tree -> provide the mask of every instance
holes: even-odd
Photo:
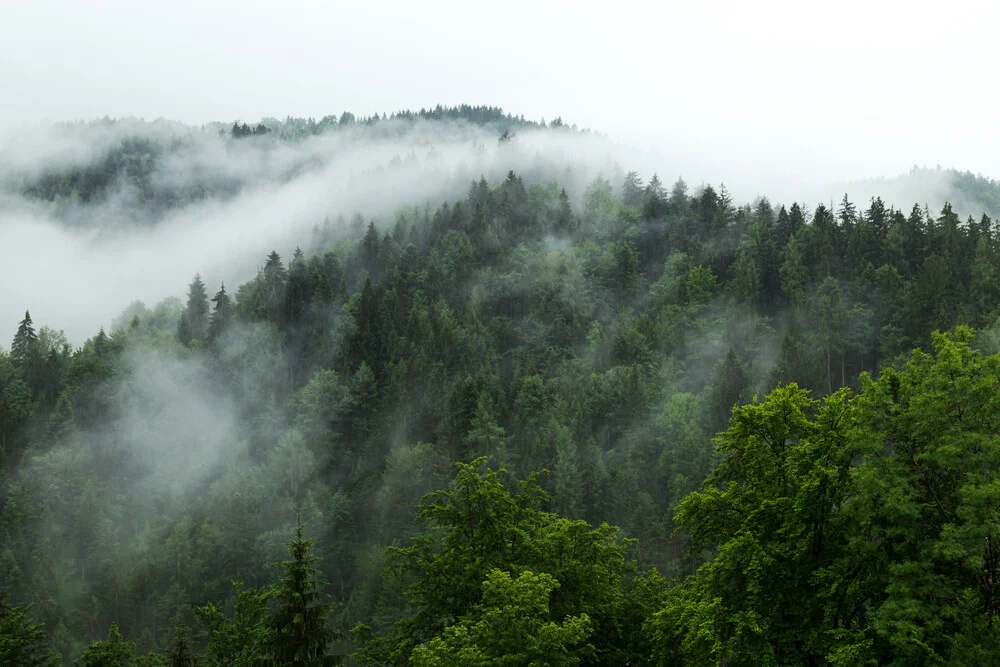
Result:
[[[548,621],[576,628],[585,613],[593,625],[593,663],[624,664],[647,651],[640,630],[646,607],[659,593],[653,575],[638,575],[637,566],[629,554],[630,542],[622,539],[618,530],[605,524],[595,529],[585,522],[563,519],[538,509],[546,497],[533,474],[513,491],[505,485],[506,471],[487,469],[485,457],[468,464],[457,464],[458,473],[447,489],[426,496],[417,517],[427,529],[406,548],[389,548],[386,577],[409,580],[407,597],[416,612],[396,625],[386,637],[370,638],[357,657],[366,665],[386,661],[399,665],[408,662],[415,647],[448,633],[447,628],[466,617],[471,630],[487,607],[494,606],[484,592],[510,590],[496,581],[494,589],[484,584],[495,570],[517,574],[527,572],[550,575],[559,586],[550,590]],[[539,579],[530,579],[521,583],[537,590]],[[363,628],[356,628],[356,634],[367,634]]]
[[[214,304],[214,308],[209,325],[208,332],[208,339],[214,341],[227,329],[233,318],[233,308],[231,300],[225,289],[224,282],[212,300]]]
[[[859,558],[881,577],[870,605],[872,627],[887,645],[883,656],[904,664],[973,664],[990,662],[1000,648],[1000,492],[996,483],[1000,460],[996,433],[1000,425],[1000,400],[994,386],[1000,376],[1000,355],[985,357],[971,347],[973,331],[961,326],[953,333],[933,336],[933,354],[916,350],[902,369],[886,369],[877,380],[863,375],[856,427],[859,454],[866,463],[856,471],[857,492],[846,517],[853,525]]]
[[[363,267],[368,273],[373,283],[377,283],[379,279],[379,250],[380,240],[378,231],[374,224],[374,221],[370,221],[361,245],[361,259]]]
[[[643,217],[650,220],[659,218],[666,212],[667,198],[667,194],[657,174],[654,173],[647,185],[644,192],[643,209]]]
[[[626,174],[622,189],[622,201],[626,206],[641,207],[643,203],[644,186],[638,172],[631,171]]]
[[[10,358],[13,364],[20,372],[22,377],[34,395],[37,388],[37,377],[39,373],[40,360],[38,337],[32,323],[30,312],[26,311],[24,319],[20,323],[13,339],[10,354]]]
[[[260,664],[269,656],[269,648],[272,644],[272,627],[267,616],[268,604],[275,594],[273,588],[244,589],[242,583],[233,581],[233,613],[231,618],[225,615],[222,604],[210,603],[202,607],[196,607],[195,611],[208,629],[208,655],[213,664],[223,667],[237,667]]]
[[[568,428],[559,424],[556,428],[555,437],[555,452],[556,458],[553,473],[553,504],[557,514],[570,518],[581,518],[583,514],[583,475],[577,447]]]
[[[5,593],[0,593],[0,664],[21,667],[42,667],[59,664],[55,653],[47,646],[44,628],[41,623],[33,622],[28,616],[31,607],[21,607],[8,604]]]
[[[80,667],[122,667],[134,665],[135,657],[135,642],[126,641],[122,636],[116,623],[112,623],[109,630],[107,639],[94,642],[83,653],[80,660]]]
[[[762,402],[735,409],[730,427],[716,439],[722,463],[700,489],[681,501],[674,520],[690,540],[693,553],[710,552],[711,558],[681,586],[672,590],[650,623],[656,664],[821,664],[836,652],[842,664],[865,664],[871,642],[870,628],[865,624],[865,594],[871,592],[863,569],[853,569],[842,561],[853,524],[843,510],[852,495],[852,452],[845,439],[849,409],[846,389],[820,403],[793,384],[776,389]]]
[[[194,338],[191,326],[186,313],[183,313],[180,317],[178,322],[176,335],[177,339],[181,344],[186,346],[190,344]]]
[[[172,646],[168,654],[168,658],[170,667],[196,667],[198,662],[190,646],[190,631],[188,627],[178,626],[175,630]]]
[[[568,617],[558,622],[551,619],[549,600],[551,592],[560,585],[551,575],[525,571],[515,578],[508,573],[494,568],[483,583],[482,603],[457,623],[446,628],[442,636],[433,638],[429,643],[414,650],[409,663],[419,667],[432,667],[440,665],[462,665],[486,667],[492,665],[549,665],[553,667],[576,665],[593,652],[593,646],[584,643],[593,630],[586,614]]]
[[[31,391],[20,375],[8,356],[0,352],[0,458],[6,462],[12,461],[17,436],[28,423],[33,411]]]
[[[285,299],[286,284],[288,276],[280,256],[276,251],[272,251],[268,257],[262,272],[261,295],[264,312],[271,321],[276,323],[281,321],[281,314]]]
[[[209,322],[209,304],[205,287],[198,273],[189,285],[187,303],[184,314],[190,334],[192,339],[200,340],[204,338]]]
[[[278,606],[271,616],[269,622],[271,630],[271,659],[282,665],[313,666],[336,664],[340,662],[328,653],[336,637],[335,632],[328,626],[331,607],[322,591],[325,584],[317,579],[318,572],[315,566],[319,559],[311,553],[314,541],[303,537],[304,526],[298,516],[295,537],[289,544],[291,560],[282,563],[283,575],[274,596]]]

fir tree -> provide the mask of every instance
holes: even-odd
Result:
[[[185,311],[185,316],[192,339],[199,339],[203,338],[208,327],[209,308],[206,290],[199,274],[196,274],[189,287],[187,305]]]
[[[212,299],[214,306],[214,310],[211,316],[208,332],[208,336],[209,340],[216,340],[221,333],[227,328],[232,319],[233,311],[232,303],[223,283],[220,289]]]
[[[317,580],[318,571],[315,566],[319,559],[311,553],[314,541],[303,537],[304,526],[301,521],[301,517],[297,517],[296,536],[289,544],[291,560],[281,563],[284,572],[275,595],[279,606],[270,618],[273,634],[272,660],[281,665],[312,666],[336,664],[335,657],[328,655],[328,650],[335,638],[335,632],[327,625],[331,609],[322,590],[326,583]]]
[[[24,319],[20,322],[12,343],[10,354],[11,359],[14,365],[22,370],[24,374],[30,373],[32,364],[37,354],[38,338],[32,323],[30,312],[26,311]]]
[[[186,346],[189,345],[193,338],[191,327],[186,312],[180,316],[178,323],[176,335],[177,339],[181,344]]]

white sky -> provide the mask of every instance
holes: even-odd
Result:
[[[988,2],[703,2],[384,2],[200,1],[88,0],[0,0],[0,132],[39,121],[130,115],[193,122],[336,114],[346,109],[362,114],[445,103],[494,104],[535,119],[561,117],[694,164],[713,165],[728,182],[749,171],[768,170],[775,178],[838,179],[897,174],[915,164],[953,166],[1000,178],[996,28],[1000,12]]]

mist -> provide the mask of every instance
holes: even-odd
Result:
[[[776,204],[798,201],[810,206],[839,201],[844,193],[861,205],[875,195],[904,210],[916,203],[938,210],[949,197],[960,212],[975,205],[953,199],[947,172],[923,172],[919,179],[828,181],[784,179],[767,165],[718,162],[711,166],[685,155],[668,156],[600,133],[524,128],[509,145],[498,145],[496,130],[461,122],[389,121],[346,128],[294,141],[268,136],[242,141],[230,140],[226,125],[188,126],[177,122],[126,120],[45,126],[7,140],[0,148],[0,231],[5,247],[16,249],[0,267],[0,331],[12,332],[28,308],[36,320],[64,330],[75,345],[110,324],[126,305],[138,299],[151,307],[166,297],[183,295],[186,284],[198,272],[213,291],[221,282],[236,286],[254,275],[271,249],[287,256],[317,225],[361,215],[386,227],[403,207],[437,205],[464,197],[470,183],[482,177],[497,183],[510,169],[534,182],[560,182],[578,209],[584,188],[599,175],[617,187],[626,171],[637,170],[646,180],[656,172],[667,186],[681,176],[695,189],[701,184],[725,185],[739,204],[766,195]],[[72,196],[47,202],[25,195],[26,186],[50,175],[91,167],[127,141],[146,141],[156,152],[148,183],[153,198],[167,203],[150,207],[130,182],[111,183],[98,201],[84,202]]]

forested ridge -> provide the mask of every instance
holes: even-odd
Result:
[[[228,173],[222,178],[203,167],[180,182],[159,180],[157,171],[177,159],[188,159],[202,148],[205,141],[216,136],[233,140],[228,147],[237,151],[244,142],[254,145],[243,149],[272,153],[284,146],[294,146],[313,138],[365,131],[367,137],[392,137],[407,132],[417,123],[452,123],[456,125],[487,129],[508,138],[525,129],[544,129],[552,131],[581,132],[576,125],[568,125],[560,118],[536,121],[505,112],[500,107],[461,105],[452,108],[439,105],[431,109],[403,110],[389,114],[359,115],[346,111],[339,115],[320,118],[265,118],[252,125],[238,120],[229,126],[219,123],[190,127],[160,119],[150,122],[139,119],[111,119],[59,124],[52,128],[59,136],[72,137],[88,131],[93,133],[108,132],[113,136],[84,159],[27,170],[0,167],[0,183],[32,200],[65,203],[69,202],[96,203],[105,201],[125,189],[130,195],[129,204],[147,214],[164,212],[178,206],[205,199],[233,197],[246,185],[244,173]],[[289,165],[275,176],[284,182],[318,165],[316,160],[304,159]],[[417,160],[417,154],[395,156],[387,166]]]
[[[259,274],[241,285],[207,285],[195,275],[185,297],[129,306],[114,325],[74,348],[59,331],[24,318],[0,359],[0,662],[19,664],[146,665],[358,664],[471,665],[730,665],[991,664],[1000,651],[996,625],[1000,526],[1000,308],[1000,229],[986,213],[921,206],[899,211],[879,199],[835,204],[735,203],[723,186],[666,185],[654,174],[593,180],[577,205],[560,182],[529,182],[512,171],[501,181],[476,180],[462,199],[351,223],[320,222],[294,253],[262,255]],[[981,203],[995,183],[968,176],[966,196]],[[267,140],[267,134],[236,124],[232,141]],[[56,197],[63,181],[41,182],[38,198]]]

